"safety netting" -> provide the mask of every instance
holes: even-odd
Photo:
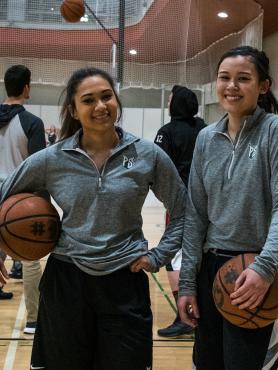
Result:
[[[262,29],[263,11],[254,0],[235,0],[231,1],[219,0],[86,0],[85,15],[76,23],[68,23],[61,17],[60,8],[62,1],[54,0],[0,0],[0,78],[2,79],[6,69],[12,64],[26,64],[32,71],[32,80],[38,84],[58,86],[63,86],[72,72],[80,67],[89,65],[105,69],[112,74],[122,87],[160,88],[178,83],[191,86],[201,86],[215,79],[215,68],[220,55],[229,48],[239,45],[247,44],[260,48],[262,44]],[[216,15],[226,9],[228,18],[221,18]]]

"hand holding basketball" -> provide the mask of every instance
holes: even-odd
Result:
[[[216,307],[226,320],[237,326],[248,329],[255,329],[264,327],[274,322],[278,317],[278,274],[268,289],[269,284],[254,271],[247,268],[254,260],[257,254],[251,253],[245,253],[232,258],[225,263],[218,271],[215,277],[213,285],[213,296]],[[239,299],[238,303],[242,305],[240,310],[238,305],[233,305],[230,298],[235,296]],[[239,288],[235,291],[236,281]],[[237,301],[234,299],[233,304]]]
[[[270,286],[270,284],[260,275],[255,271],[248,268],[242,272],[236,281],[235,286],[235,292],[230,295],[232,305],[237,305],[239,309],[243,309],[248,308],[253,309],[259,306],[265,295]]]

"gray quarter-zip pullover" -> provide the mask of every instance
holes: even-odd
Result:
[[[24,192],[34,192],[42,189],[46,189],[63,211],[62,228],[60,238],[54,252],[58,258],[69,259],[85,272],[94,275],[105,275],[127,266],[138,257],[148,254],[151,260],[153,271],[157,271],[163,264],[169,262],[181,245],[184,219],[186,190],[171,160],[157,145],[117,129],[120,135],[120,141],[100,171],[79,145],[80,132],[69,138],[53,145],[31,156],[1,185],[1,202],[13,194]],[[148,244],[143,235],[141,213],[143,205],[150,188],[170,212],[171,222],[164,234],[158,246],[148,252]]]
[[[217,123],[209,126],[201,131],[197,139],[190,173],[184,230],[182,267],[180,278],[180,295],[196,295],[196,277],[200,267],[203,252],[207,252],[211,248],[239,251],[261,252],[250,267],[267,279],[271,283],[278,269],[278,115],[268,114],[258,106],[253,115],[246,117],[242,122],[242,127],[233,144],[227,133],[227,115]]]

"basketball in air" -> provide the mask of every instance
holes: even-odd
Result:
[[[13,259],[30,261],[39,259],[50,253],[54,248],[58,240],[60,232],[60,217],[55,207],[46,199],[34,194],[28,193],[22,193],[11,196],[3,202],[0,208],[0,248],[4,250]]]
[[[278,317],[278,275],[276,275],[274,282],[270,287],[260,305],[253,309],[239,309],[238,307],[231,304],[230,294],[234,291],[235,282],[243,270],[245,270],[254,260],[257,254],[251,253],[247,253],[245,254],[241,254],[227,261],[218,271],[215,278],[213,286],[213,296],[215,304],[220,313],[231,323],[237,326],[248,329],[255,329],[264,327],[274,322]]]
[[[75,23],[75,22],[79,22],[81,17],[85,15],[85,10],[84,1],[82,0],[64,0],[61,5],[60,8],[60,12],[63,18],[68,22]]]

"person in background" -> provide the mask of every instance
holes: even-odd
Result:
[[[37,328],[34,338],[30,369],[41,368],[55,370],[100,369],[123,370],[144,370],[152,368],[152,321],[148,277],[143,270],[154,271],[169,261],[180,247],[183,229],[186,195],[186,190],[174,165],[166,153],[153,143],[128,133],[116,125],[121,115],[121,103],[115,90],[112,77],[103,70],[87,67],[74,72],[67,83],[61,113],[62,123],[60,139],[57,143],[27,158],[22,164],[2,185],[0,193],[1,203],[12,194],[43,189],[49,193],[63,212],[60,237],[53,252],[49,257],[40,284],[40,299]],[[157,247],[150,250],[142,230],[142,207],[150,189],[169,211],[171,220]],[[5,280],[5,272],[3,268],[0,280]]]
[[[29,99],[30,90],[31,72],[25,65],[15,65],[7,69],[4,76],[4,81],[7,97],[3,104],[0,105],[0,185],[12,172],[18,166],[30,155],[46,147],[45,139],[44,126],[42,120],[25,109],[23,105],[26,100]],[[27,261],[23,263],[23,281],[25,301],[27,313],[27,321],[24,333],[29,334],[33,334],[35,330],[37,317],[39,293],[38,286],[42,274],[40,261]],[[18,261],[14,261],[14,270],[11,271],[10,277],[17,278],[22,278],[22,271],[20,268],[21,263]],[[0,264],[4,261],[0,260]],[[2,252],[2,259],[4,255]]]
[[[22,262],[18,260],[13,260],[13,262],[9,275],[10,278],[17,279],[22,279],[23,277],[23,271]]]
[[[209,126],[200,132],[196,142],[188,186],[188,200],[186,210],[184,228],[182,262],[179,287],[179,310],[182,321],[196,328],[193,358],[197,370],[262,370],[273,329],[273,324],[254,330],[240,328],[228,322],[217,310],[212,297],[212,286],[215,275],[220,267],[233,256],[250,252],[258,254],[254,262],[245,269],[236,280],[235,289],[230,296],[232,304],[242,309],[254,309],[261,303],[278,270],[278,127],[278,103],[271,91],[272,79],[269,73],[269,60],[265,53],[249,46],[240,46],[224,53],[217,66],[216,90],[220,104],[226,113],[220,121]]]
[[[171,118],[170,122],[159,129],[155,138],[155,143],[163,149],[167,153],[174,163],[185,186],[187,186],[191,163],[196,139],[199,131],[206,126],[203,120],[198,117],[194,117],[198,112],[198,101],[195,93],[186,87],[175,85],[172,89],[168,102],[168,110]],[[178,293],[178,285],[181,262],[181,248],[170,263],[166,265],[167,275],[175,302],[177,307]],[[158,330],[158,335],[165,337],[175,337],[186,334],[191,334],[194,330],[191,326],[186,324],[181,321],[180,316],[177,309],[177,315],[173,322],[167,327]],[[166,212],[166,227],[169,222],[169,216]]]
[[[13,297],[13,293],[11,292],[5,292],[3,289],[4,282],[0,282],[0,300],[5,300],[12,299]],[[0,249],[0,265],[4,265],[3,264],[4,259],[5,261],[6,256],[4,252]],[[6,278],[10,277],[9,276],[6,270]],[[1,266],[0,267],[1,270]]]
[[[57,139],[57,130],[55,126],[53,125],[51,125],[48,133],[48,145],[52,145],[55,144],[55,143]]]

